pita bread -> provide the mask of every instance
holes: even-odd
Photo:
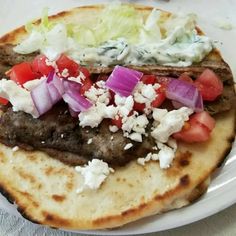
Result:
[[[0,144],[0,188],[2,193],[11,201],[16,203],[23,216],[34,222],[54,227],[70,229],[100,229],[117,227],[147,216],[160,213],[187,205],[203,194],[207,188],[210,175],[224,159],[230,150],[235,134],[235,110],[216,115],[216,126],[209,141],[202,143],[192,144],[180,143],[176,156],[170,169],[162,170],[156,162],[149,162],[143,167],[133,161],[123,167],[116,168],[114,173],[110,175],[98,190],[87,190],[77,195],[76,190],[83,184],[83,178],[70,166],[66,165],[42,152],[34,151],[29,152],[21,150],[15,152],[7,146]],[[74,9],[68,12],[63,12],[51,18],[56,21],[62,20],[67,22],[89,20],[93,21],[97,12],[101,10],[102,6],[91,6]],[[0,39],[0,44],[20,42],[25,37],[26,33],[23,27],[6,35]],[[212,52],[208,59],[214,61],[223,61],[218,53]],[[137,9],[145,16],[150,12],[151,8],[138,6]]]

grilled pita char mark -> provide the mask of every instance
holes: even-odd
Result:
[[[223,93],[220,98],[212,102],[207,102],[204,104],[207,111],[211,114],[216,114],[220,112],[230,110],[235,103],[236,99],[235,100],[234,84],[232,74],[230,69],[228,65],[223,60],[219,59],[220,55],[216,49],[200,63],[187,67],[181,67],[159,66],[127,66],[147,74],[154,74],[158,76],[166,76],[179,77],[182,73],[186,73],[193,78],[195,78],[201,74],[206,68],[212,69],[220,78],[224,84],[224,89]],[[26,61],[32,61],[38,53],[33,53],[25,55],[15,53],[13,50],[13,45],[8,44],[6,45],[0,45],[0,78],[5,77],[5,72],[10,69],[14,65]],[[107,74],[111,72],[113,68],[109,67],[88,67],[90,73],[94,74],[98,74],[103,73]]]

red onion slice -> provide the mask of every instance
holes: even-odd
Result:
[[[66,103],[68,103],[70,110],[71,108],[74,112],[78,112],[85,111],[93,105],[85,98],[86,97],[81,96],[79,92],[77,93],[73,92],[68,92],[62,95],[63,99]]]
[[[56,95],[61,98],[62,94],[64,94],[64,87],[62,79],[61,79],[57,76],[55,72],[50,72],[47,78],[47,85],[48,83],[49,91],[51,96],[56,99]]]
[[[175,101],[173,105],[179,106],[181,104],[188,107],[193,109],[194,111],[199,112],[203,110],[203,104],[202,97],[199,91],[194,85],[184,81],[176,79],[170,81],[167,87],[166,92],[166,97],[171,100]]]
[[[132,94],[133,91],[135,87],[140,80],[143,75],[141,72],[131,69],[120,66],[116,66],[111,74],[108,78],[106,82],[106,87],[117,93],[121,96],[123,96],[127,97]]]
[[[54,105],[50,94],[48,88],[46,81],[44,81],[41,83],[31,91],[31,96],[35,106],[40,116],[41,115],[45,113],[51,109],[53,105]]]
[[[62,95],[64,92],[63,84],[60,78],[57,77],[54,72],[50,72],[47,78],[47,80],[45,80],[36,87],[31,91],[31,96],[35,105],[35,106],[38,111],[39,115],[41,115],[45,113],[51,109],[56,103],[62,99]]]
[[[171,101],[174,108],[178,109],[184,106],[183,104],[178,102],[174,100]]]
[[[203,101],[200,91],[198,94],[197,100],[196,98],[195,111],[198,112],[202,112],[204,110]]]
[[[62,96],[64,101],[67,103],[68,103],[69,109],[73,110],[76,114],[77,113],[81,111],[85,111],[91,107],[92,105],[85,97],[80,94],[80,90],[81,86],[80,84],[72,81],[69,81],[65,80],[64,82],[64,86],[65,92]]]

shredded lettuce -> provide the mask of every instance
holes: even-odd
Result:
[[[191,32],[195,29],[196,23],[196,15],[194,14],[190,14],[186,15],[180,15],[176,16],[174,15],[167,20],[164,25],[166,30],[166,36],[170,35],[177,27],[183,27],[186,33],[193,33]]]
[[[125,37],[129,43],[135,43],[138,41],[140,29],[142,28],[143,24],[143,19],[136,10],[132,7],[128,5],[122,5],[117,3],[115,4],[111,4],[106,7],[101,13],[98,23],[95,27],[95,29],[97,44],[100,44],[109,40],[109,39],[113,40],[119,38]]]
[[[149,15],[147,18],[143,28],[141,29],[140,34],[140,42],[143,43],[156,43],[160,41],[162,37],[161,31],[159,26],[158,23],[161,17],[161,13],[160,10],[154,9]]]
[[[123,5],[117,2],[112,4],[108,4],[104,9],[99,15],[96,22],[92,25],[70,25],[69,28],[70,35],[78,43],[83,46],[97,46],[109,40],[113,40],[124,37],[130,43],[138,43],[140,30],[143,26],[143,19],[135,9],[131,6],[127,5]]]
[[[32,22],[27,23],[25,27],[30,36],[17,47],[16,50],[21,53],[26,53],[38,50],[45,51],[49,44],[50,50],[46,50],[51,52],[53,48],[52,41],[55,40],[56,51],[60,52],[63,48],[67,48],[57,41],[63,41],[63,45],[65,44],[65,36],[69,40],[73,39],[81,47],[96,47],[110,40],[116,40],[124,37],[129,44],[146,43],[152,43],[160,40],[162,36],[157,21],[159,20],[161,12],[154,9],[145,22],[139,12],[135,10],[135,8],[129,5],[125,5],[116,2],[107,5],[101,12],[97,18],[97,21],[91,25],[87,24],[71,23],[67,24],[63,23],[65,27],[66,29],[66,36],[63,28],[63,33],[53,28],[58,28],[58,24],[63,24],[61,23],[56,23],[49,20],[48,13],[48,8],[45,8],[42,13],[41,21],[38,25]],[[63,40],[57,38],[63,36]],[[41,34],[41,38],[39,37],[39,33]],[[29,49],[26,48],[28,44]]]
[[[67,30],[64,24],[58,23],[50,30],[46,33],[45,32],[44,40],[44,44],[42,48],[41,49],[42,53],[44,53],[50,61],[51,60],[55,60],[60,54],[65,52],[67,49],[68,43]]]
[[[52,29],[55,25],[55,23],[54,23],[49,20],[48,13],[49,8],[44,8],[42,12],[40,24],[35,24],[35,22],[33,21],[28,22],[25,26],[26,31],[29,33],[34,32],[32,31],[37,31],[43,33],[48,31]]]
[[[28,38],[27,38],[14,48],[13,50],[18,53],[22,54],[26,54],[34,52],[41,49],[43,45],[44,41],[44,38],[41,33],[40,33],[36,31],[32,31]]]
[[[77,28],[77,29],[74,33],[73,37],[77,43],[82,46],[93,46],[98,44],[96,37],[95,31],[89,27],[84,26],[80,26],[75,28]]]
[[[117,45],[119,45],[121,39],[124,40],[122,47],[127,44],[125,54],[120,52],[122,56],[126,55],[131,47],[146,47],[146,45],[153,45],[160,44],[163,50],[168,49],[169,45],[175,44],[179,47],[196,41],[194,37],[195,23],[195,16],[191,14],[187,16],[171,16],[156,9],[154,9],[145,19],[140,12],[130,5],[126,5],[115,2],[116,3],[107,4],[103,10],[96,16],[94,22],[87,21],[68,23],[51,21],[48,16],[48,9],[44,8],[42,15],[41,22],[37,24],[31,22],[26,25],[26,29],[29,33],[29,37],[14,48],[16,52],[25,54],[39,50],[47,56],[51,60],[57,58],[60,53],[77,54],[85,49],[90,52],[88,57],[97,56],[91,50],[96,51],[100,55],[100,48],[107,47],[106,51],[115,55],[114,51],[119,52]],[[108,42],[112,42],[116,46],[106,47]]]

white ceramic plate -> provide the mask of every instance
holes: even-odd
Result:
[[[222,168],[213,176],[213,180],[206,194],[195,203],[187,207],[166,213],[159,216],[149,217],[118,229],[106,231],[83,231],[83,233],[91,234],[110,235],[117,235],[140,234],[154,232],[168,229],[191,223],[216,213],[235,203],[236,203],[236,144],[235,142],[233,148]],[[222,53],[225,60],[230,64],[235,78],[236,72],[236,54],[234,50],[236,35],[236,0],[217,0],[219,1],[201,0],[195,1],[183,0],[173,1],[175,0],[166,1],[162,0],[156,1],[122,1],[156,6],[162,9],[174,12],[181,12],[186,13],[193,12],[197,14],[198,18],[198,23],[205,32],[209,36],[215,40]],[[107,2],[109,1],[94,1],[62,0],[53,1],[43,0],[12,0],[10,1],[0,0],[1,7],[0,10],[1,22],[0,35],[1,35],[31,20],[40,16],[42,9],[46,6],[50,7],[49,13],[55,13],[62,10],[69,9],[76,6]],[[12,214],[19,215],[14,206],[11,205],[0,195],[0,207],[6,210]],[[231,23],[233,30],[224,30],[219,28],[219,23]]]

